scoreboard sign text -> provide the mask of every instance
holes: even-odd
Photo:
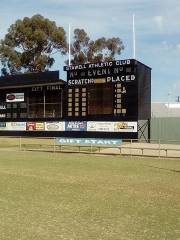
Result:
[[[120,139],[104,139],[98,138],[100,139],[96,138],[97,139],[93,138],[57,138],[57,143],[61,144],[64,145],[62,144],[74,145],[78,144],[83,145],[111,145],[109,146],[114,145],[118,145],[122,144],[122,140]]]
[[[64,68],[67,72],[68,85],[70,86],[77,85],[82,85],[111,82],[129,82],[133,81],[137,78],[136,77],[134,73],[133,74],[129,71],[124,71],[130,66],[131,66],[133,60],[120,60],[122,61],[101,62],[102,63],[90,64],[85,64],[81,65],[69,66],[64,67]],[[101,79],[101,81],[97,80]]]

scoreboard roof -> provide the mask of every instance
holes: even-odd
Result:
[[[15,75],[11,75],[0,77],[0,88],[16,87],[23,86],[23,87],[31,85],[46,84],[60,84],[64,85],[65,83],[65,81],[59,79],[59,71],[46,71],[48,72],[32,73],[21,74]]]

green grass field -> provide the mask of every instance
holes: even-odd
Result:
[[[60,154],[33,152],[7,152],[0,150],[0,240],[7,240],[87,240],[176,240],[180,239],[180,160],[144,158],[128,158],[105,156],[97,156],[78,154]]]

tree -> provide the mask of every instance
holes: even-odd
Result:
[[[1,70],[2,74],[14,74],[20,72],[33,72],[46,71],[53,65],[54,61],[53,54],[58,51],[63,55],[65,55],[67,51],[67,46],[66,35],[63,27],[57,27],[55,22],[48,19],[40,15],[35,15],[30,18],[26,17],[22,20],[18,20],[13,24],[10,27],[4,39],[0,41],[0,59],[3,67]]]
[[[104,61],[108,61],[115,60],[116,55],[120,55],[122,50],[124,49],[124,46],[121,39],[119,37],[115,38],[115,37],[107,39],[103,37],[98,39],[94,41],[90,39],[86,32],[82,29],[75,29],[74,31],[74,35],[73,42],[71,45],[71,54],[72,58],[71,60],[71,64],[80,64],[92,62],[92,63],[97,62]],[[68,62],[67,60],[66,63]]]

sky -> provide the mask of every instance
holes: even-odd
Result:
[[[126,59],[133,58],[132,21],[133,14],[135,14],[136,44],[136,59],[152,68],[152,102],[172,102],[176,101],[177,96],[180,96],[180,0],[91,0],[32,0],[28,1],[20,0],[1,0],[0,15],[0,39],[3,39],[8,30],[9,26],[14,23],[17,19],[22,19],[27,16],[30,17],[36,14],[40,14],[49,19],[55,21],[58,26],[62,26],[68,34],[68,24],[71,23],[71,32],[76,28],[83,28],[93,40],[102,37],[110,38],[113,37],[120,37],[124,43],[125,49],[117,59]],[[60,54],[57,54],[55,63],[50,70],[60,70],[60,78],[66,79],[65,73],[63,72],[64,60]]]

